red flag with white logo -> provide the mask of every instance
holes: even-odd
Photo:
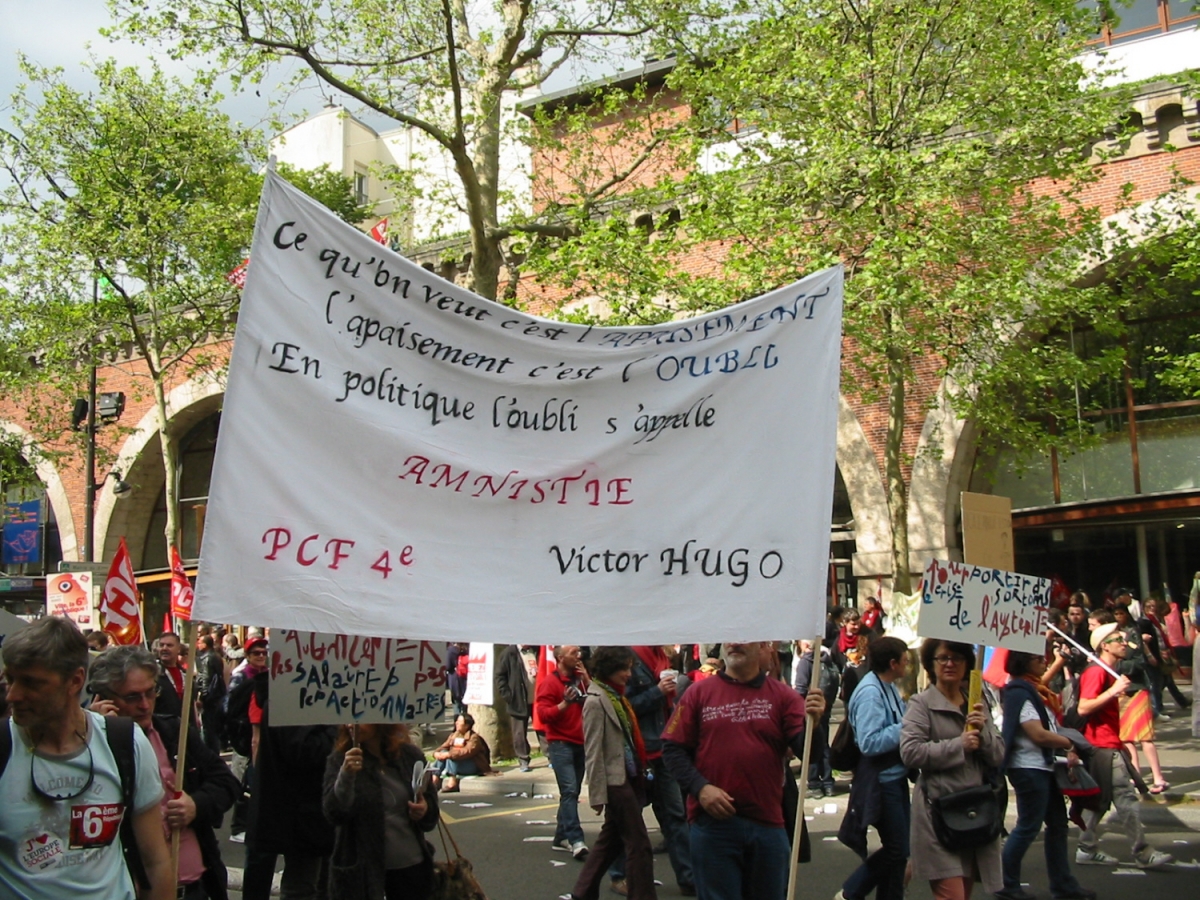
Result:
[[[385,216],[370,229],[370,237],[379,243],[386,245],[388,241],[387,233],[389,225],[389,219]]]
[[[131,558],[123,536],[104,584],[100,607],[100,615],[103,630],[111,635],[118,645],[131,645],[143,643],[143,639],[139,609],[139,598]]]
[[[184,569],[183,564],[177,549],[172,544],[171,549],[171,563],[172,575],[170,595],[171,603],[171,614],[177,620],[190,621],[191,617],[194,598],[194,591],[190,581]]]

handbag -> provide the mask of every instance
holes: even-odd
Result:
[[[861,759],[861,751],[857,744],[853,728],[847,715],[840,724],[830,745],[829,763],[831,768],[840,771],[851,771],[855,769]]]
[[[487,896],[475,876],[470,861],[464,857],[445,823],[438,817],[438,827],[445,853],[447,858],[445,862],[438,861],[434,863],[433,887],[428,900],[488,900]],[[452,858],[446,839],[455,851]]]
[[[990,843],[999,837],[1003,822],[996,787],[989,782],[978,786],[948,793],[930,801],[934,831],[938,842],[948,850],[957,851],[975,848]]]
[[[1054,773],[1056,786],[1066,796],[1072,798],[1083,798],[1097,796],[1101,790],[1098,784],[1085,766],[1081,765],[1070,768],[1065,760],[1055,760]]]

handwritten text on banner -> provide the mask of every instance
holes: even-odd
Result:
[[[313,633],[279,629],[271,633],[271,725],[348,724],[431,722],[443,713],[445,702],[444,645],[417,641]]]
[[[323,632],[530,643],[642,644],[815,633],[823,629],[838,401],[842,273],[837,267],[717,313],[651,326],[599,328],[541,319],[480,298],[383,248],[273,175],[266,180],[229,372],[198,581],[195,616],[209,621],[243,621]]]
[[[917,632],[923,637],[930,637],[1041,654],[1045,648],[1045,634],[1050,604],[1050,581],[1000,570],[933,559],[925,569]]]

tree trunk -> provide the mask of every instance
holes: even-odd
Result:
[[[902,469],[902,446],[904,437],[906,384],[905,361],[899,348],[888,349],[887,377],[888,381],[888,416],[885,458],[887,493],[892,539],[893,591],[905,594],[911,593],[911,577],[909,569],[909,544],[907,528],[907,492]],[[887,326],[893,330],[898,326],[893,318]]]
[[[179,547],[178,502],[179,498],[177,452],[176,445],[170,435],[164,385],[161,377],[155,377],[153,384],[164,474],[164,493],[166,508],[165,534],[168,550],[168,565],[170,565],[170,547]]]

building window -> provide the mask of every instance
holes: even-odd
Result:
[[[1100,21],[1100,29],[1095,43],[1113,45],[1188,27],[1194,27],[1200,20],[1200,11],[1195,0],[1133,0],[1127,3],[1119,0],[1084,0],[1083,6],[1096,11]]]
[[[356,206],[366,206],[369,202],[369,190],[368,175],[365,170],[356,169],[353,178],[353,186]]]

